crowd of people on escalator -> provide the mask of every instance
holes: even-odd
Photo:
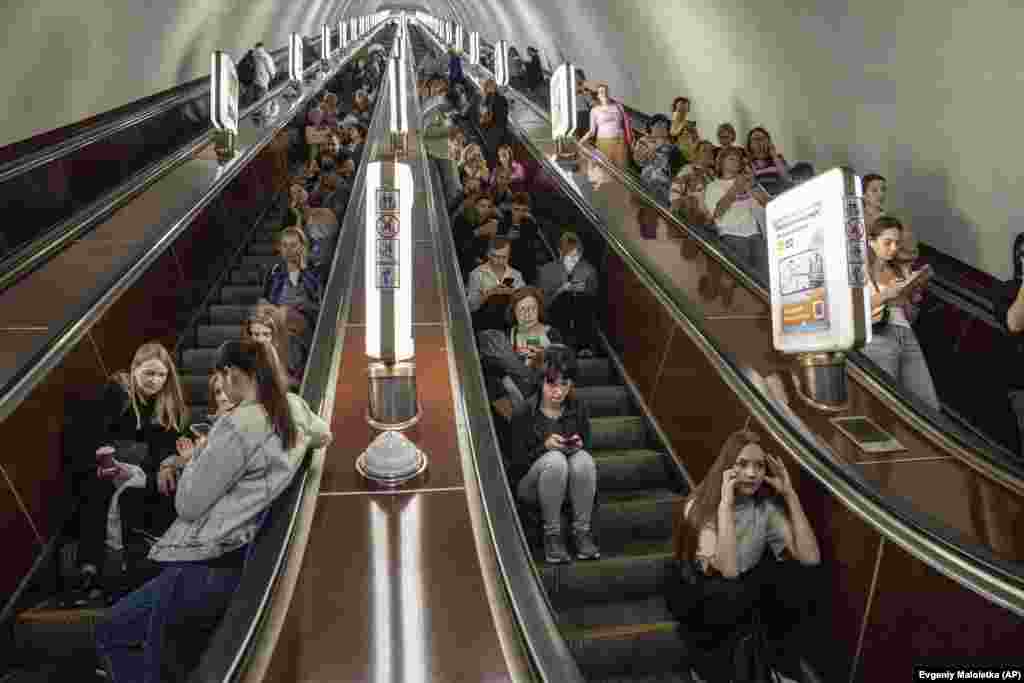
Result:
[[[160,341],[140,345],[126,370],[117,372],[69,419],[64,436],[72,499],[76,501],[77,579],[55,602],[65,608],[111,607],[95,632],[102,667],[96,673],[115,681],[183,680],[198,661],[230,601],[271,504],[288,485],[306,451],[330,443],[329,427],[298,395],[336,245],[340,223],[346,211],[381,75],[380,59],[373,54],[343,69],[293,122],[296,164],[282,203],[284,218],[274,236],[278,260],[265,271],[259,301],[253,301],[236,338],[221,344],[208,379],[208,408],[192,418],[175,358]],[[345,93],[352,93],[348,106],[341,106]]]
[[[685,224],[717,239],[731,254],[766,282],[769,274],[765,207],[772,198],[815,175],[813,166],[806,162],[790,164],[776,147],[767,129],[758,126],[748,130],[744,147],[736,144],[737,130],[729,121],[716,127],[717,145],[702,137],[691,115],[691,99],[679,96],[673,100],[671,117],[659,113],[647,119],[645,133],[634,138],[632,118],[623,105],[611,98],[607,84],[587,81],[582,70],[577,71],[578,132],[581,143],[593,143],[610,162],[622,169],[635,171],[650,194]],[[863,352],[920,403],[936,411],[941,408],[926,358],[913,328],[932,269],[920,259],[915,240],[903,223],[885,211],[887,179],[873,172],[862,177],[863,208],[869,248],[868,280],[871,293],[873,338]]]
[[[450,222],[464,277],[487,389],[502,440],[510,488],[525,510],[539,511],[545,562],[557,564],[573,559],[563,539],[563,508],[567,502],[576,560],[600,557],[592,522],[597,483],[587,405],[574,390],[581,359],[596,350],[593,334],[599,283],[598,270],[584,258],[582,239],[572,230],[562,230],[553,258],[538,257],[545,234],[531,212],[532,192],[544,191],[528,180],[510,139],[488,160],[475,116],[460,116],[460,100],[449,98],[448,154],[437,162],[448,197]],[[695,644],[695,680],[727,681],[734,677],[738,654],[756,633],[764,637],[764,664],[794,680],[804,680],[800,660],[813,638],[805,628],[817,610],[821,578],[820,555],[816,539],[782,460],[762,450],[757,434],[745,429],[730,436],[709,472],[684,501],[675,524],[675,580],[666,582],[668,604]],[[729,228],[738,248],[756,255],[756,233],[747,229],[765,200],[764,184],[808,176],[805,168],[792,170],[774,150],[763,128],[750,132],[747,150],[731,145],[736,133],[724,126],[722,149],[700,140],[686,116],[688,102],[675,102],[676,116],[651,119],[649,134],[633,143],[626,111],[609,99],[607,85],[597,88],[585,140],[593,139],[609,159],[642,159],[643,180],[677,208]],[[448,96],[447,85],[429,75],[420,82],[425,101]],[[883,220],[873,234],[872,243],[893,238]],[[876,209],[884,208],[884,181],[880,198],[873,183],[868,193]],[[891,250],[878,249],[879,270],[891,259]],[[885,277],[882,291],[895,300],[896,292]],[[505,168],[512,185],[506,189],[498,179]],[[735,190],[736,179],[745,174],[744,182]]]
[[[554,563],[568,562],[572,557],[563,528],[562,509],[567,500],[572,511],[568,532],[576,559],[593,559],[601,556],[590,522],[596,494],[596,466],[590,453],[591,443],[587,406],[573,392],[581,359],[595,355],[594,314],[598,285],[597,270],[585,259],[582,240],[572,230],[561,231],[557,245],[550,245],[533,212],[532,187],[507,128],[509,104],[492,79],[484,83],[479,96],[455,68],[442,73],[440,59],[420,64],[420,90],[425,108],[440,107],[447,126],[447,158],[438,159],[447,202],[453,238],[463,276],[489,397],[503,433],[516,435],[507,452],[510,484],[519,501],[539,512],[546,561]]]

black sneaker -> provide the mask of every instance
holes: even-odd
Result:
[[[544,539],[545,561],[550,564],[557,564],[569,562],[571,558],[567,549],[563,538],[560,532],[546,533]]]
[[[62,596],[59,600],[60,607],[68,609],[99,607],[106,607],[106,603],[104,591],[100,583],[97,573],[93,572],[82,572],[77,585]]]
[[[573,534],[577,558],[583,560],[600,558],[600,551],[593,538],[593,534],[589,531],[578,531]]]

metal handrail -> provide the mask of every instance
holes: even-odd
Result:
[[[441,290],[447,294],[442,306],[450,332],[451,354],[457,375],[461,380],[461,389],[456,398],[456,408],[467,420],[470,445],[483,507],[483,515],[519,633],[529,655],[534,671],[542,680],[563,683],[583,683],[584,679],[553,618],[541,579],[531,558],[504,467],[504,460],[494,427],[460,267],[453,257],[456,252],[446,207],[434,202],[441,181],[419,136],[419,157],[427,168],[425,193],[432,230],[440,261]],[[421,130],[432,110],[420,111],[418,98],[414,98],[413,114],[421,123]]]

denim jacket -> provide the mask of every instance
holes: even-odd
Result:
[[[312,411],[301,397],[290,393],[286,396],[299,434],[293,449],[285,450],[262,405],[257,402],[245,402],[217,420],[209,435],[207,444],[186,466],[178,480],[174,503],[178,517],[149,553],[151,560],[163,562],[212,560],[248,544],[255,536],[261,514],[290,483],[307,449],[322,446],[330,434],[328,424]]]

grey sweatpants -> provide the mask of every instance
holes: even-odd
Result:
[[[871,342],[862,349],[863,353],[895,379],[900,386],[936,411],[940,411],[940,404],[924,354],[912,329],[901,325],[887,324],[879,331],[874,331]]]
[[[545,534],[559,533],[561,528],[561,509],[567,493],[573,508],[573,521],[572,526],[574,531],[589,531],[592,511],[596,492],[596,466],[591,455],[586,450],[579,450],[568,457],[560,451],[549,451],[535,461],[517,487],[517,494],[520,500],[529,504],[539,505],[541,509]]]

